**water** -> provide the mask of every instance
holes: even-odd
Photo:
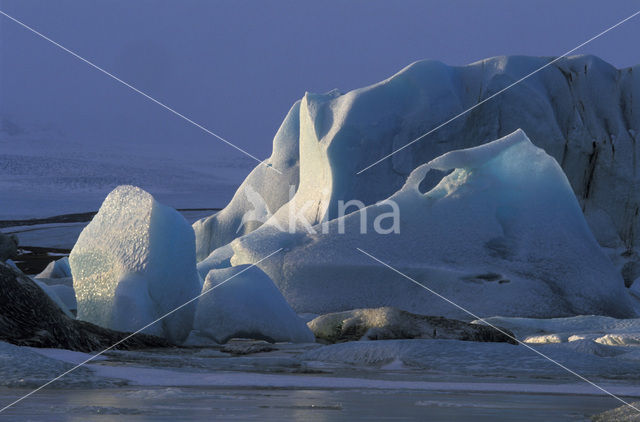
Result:
[[[450,392],[438,391],[307,389],[266,389],[178,388],[138,388],[124,387],[112,389],[78,390],[44,390],[0,414],[1,421],[136,421],[267,420],[322,421],[386,420],[473,421],[587,421],[589,416],[617,406],[611,397],[568,395]],[[0,390],[0,402],[6,403],[16,399],[27,390]]]
[[[488,421],[587,421],[590,416],[620,406],[621,403],[579,380],[554,365],[543,366],[524,348],[513,345],[431,340],[359,342],[357,346],[368,351],[368,359],[375,358],[381,351],[404,345],[406,349],[424,352],[422,361],[412,354],[401,353],[413,366],[404,365],[401,360],[351,363],[345,361],[325,362],[309,360],[309,352],[327,350],[316,344],[276,344],[273,351],[235,357],[220,347],[159,349],[144,351],[109,351],[81,370],[70,374],[0,414],[0,421],[135,421],[264,420],[334,421],[371,420]],[[89,356],[82,353],[50,349],[18,348],[12,345],[14,363],[6,362],[0,371],[0,381],[14,380],[12,385],[20,385],[20,379],[31,379],[29,386],[35,388],[65,370],[59,365],[80,363]],[[600,362],[601,376],[592,380],[629,401],[636,401],[640,394],[635,366],[609,358],[602,358],[622,371],[626,367],[628,377],[613,379],[609,367]],[[29,389],[0,387],[0,408],[29,393]],[[574,352],[571,365],[584,373],[595,362],[591,359],[581,360]],[[439,349],[445,350],[451,359],[443,359]],[[52,366],[49,372],[43,370],[45,365]],[[523,364],[531,361],[531,369]]]

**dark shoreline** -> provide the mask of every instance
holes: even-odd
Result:
[[[61,258],[70,254],[71,249],[23,245],[19,245],[18,250],[18,255],[13,259],[17,267],[26,274],[33,275],[38,274],[43,271],[50,262]],[[77,213],[58,215],[49,217],[19,220],[0,220],[0,229],[11,227],[32,226],[46,224],[59,224],[88,223],[96,215],[97,211],[90,211],[92,212]],[[187,208],[185,209],[177,209],[178,212],[220,211],[222,208]]]
[[[97,211],[92,211],[90,212],[66,214],[49,217],[20,220],[0,220],[0,228],[46,224],[64,223],[89,222],[97,213]],[[180,212],[203,211],[219,211],[223,208],[189,208],[185,209],[176,209]]]
[[[70,255],[71,249],[52,248],[32,246],[19,246],[18,251],[18,255],[13,259],[17,267],[24,273],[28,275],[36,275],[43,271],[50,262],[64,257]]]

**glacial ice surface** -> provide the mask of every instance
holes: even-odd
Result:
[[[151,195],[138,188],[126,185],[117,187],[107,196],[98,213],[82,232],[71,253],[69,260],[73,275],[73,286],[76,293],[79,319],[120,331],[135,331],[197,295],[201,288],[196,268],[194,232],[184,218],[176,211],[155,201]],[[186,306],[145,330],[149,334],[161,335],[175,342],[183,341],[191,330],[195,306]]]
[[[225,343],[232,338],[244,338],[261,339],[273,342],[290,342],[297,343],[314,342],[315,338],[303,320],[293,311],[271,279],[258,268],[243,265],[224,269],[213,269],[208,273],[202,292],[208,292],[199,298],[194,325],[195,334],[201,337],[209,337],[220,343]]]
[[[392,306],[418,313],[468,319],[469,315],[383,266],[356,249],[361,249],[396,268],[477,315],[548,317],[593,314],[628,317],[636,315],[621,276],[597,243],[587,224],[569,183],[558,163],[541,149],[532,144],[523,131],[518,130],[508,136],[482,146],[449,152],[415,169],[402,187],[385,202],[372,205],[314,227],[315,233],[281,231],[268,222],[232,243],[234,254],[230,261],[232,265],[252,264],[282,246],[284,251],[258,265],[275,281],[287,300],[297,312],[324,313],[366,307]],[[390,201],[399,207],[398,234],[373,230],[376,219],[387,230],[393,228]],[[431,171],[451,172],[430,190],[423,189],[422,182]],[[361,218],[366,222],[367,233],[362,232]]]

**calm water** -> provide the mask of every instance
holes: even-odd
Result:
[[[568,395],[483,393],[420,391],[277,389],[165,388],[128,388],[83,390],[44,390],[0,414],[0,421],[156,421],[247,420],[352,421],[358,419],[375,420],[484,421],[585,421],[592,415],[617,406],[617,402],[608,397]],[[0,399],[3,404],[14,400],[27,391],[0,389]]]

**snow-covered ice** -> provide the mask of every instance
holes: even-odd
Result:
[[[122,331],[135,331],[197,295],[201,289],[196,268],[194,232],[183,217],[176,211],[155,201],[151,195],[141,189],[130,186],[120,186],[111,192],[92,221],[82,232],[69,257],[78,305],[78,318],[109,328]],[[151,334],[162,335],[173,341],[179,342],[185,339],[191,329],[195,306],[186,306],[145,330]]]
[[[242,266],[223,269],[214,269],[209,272],[203,287],[203,295],[199,298],[194,325],[195,334],[213,339],[219,343],[224,343],[233,338],[243,338],[262,339],[272,342],[291,342],[295,343],[314,342],[314,336],[301,318],[293,311],[271,279],[257,267]]]
[[[511,330],[519,340],[532,344],[562,343],[586,340],[600,344],[611,346],[640,346],[640,319],[617,319],[609,317],[593,315],[580,315],[572,317],[545,319],[514,317],[491,317],[473,322],[478,324],[487,323]]]
[[[300,358],[305,361],[316,361],[339,365],[354,365],[364,368],[381,368],[391,363],[400,361],[406,370],[420,370],[427,374],[445,374],[450,380],[457,375],[492,377],[552,377],[557,381],[562,379],[576,381],[573,376],[549,360],[522,346],[503,343],[469,342],[454,340],[432,340],[415,339],[403,340],[364,341],[341,343],[316,348],[302,354]],[[568,343],[531,345],[538,351],[584,376],[596,379],[618,379],[634,382],[640,370],[640,360],[632,348],[621,348],[583,340]]]
[[[0,341],[0,382],[1,387],[25,387],[36,388],[73,367],[71,363],[52,357],[45,356],[37,350],[27,347],[22,347]],[[52,385],[57,388],[82,384],[88,385],[96,381],[92,371],[87,368],[80,368]],[[62,351],[58,354],[74,353],[75,352]]]

